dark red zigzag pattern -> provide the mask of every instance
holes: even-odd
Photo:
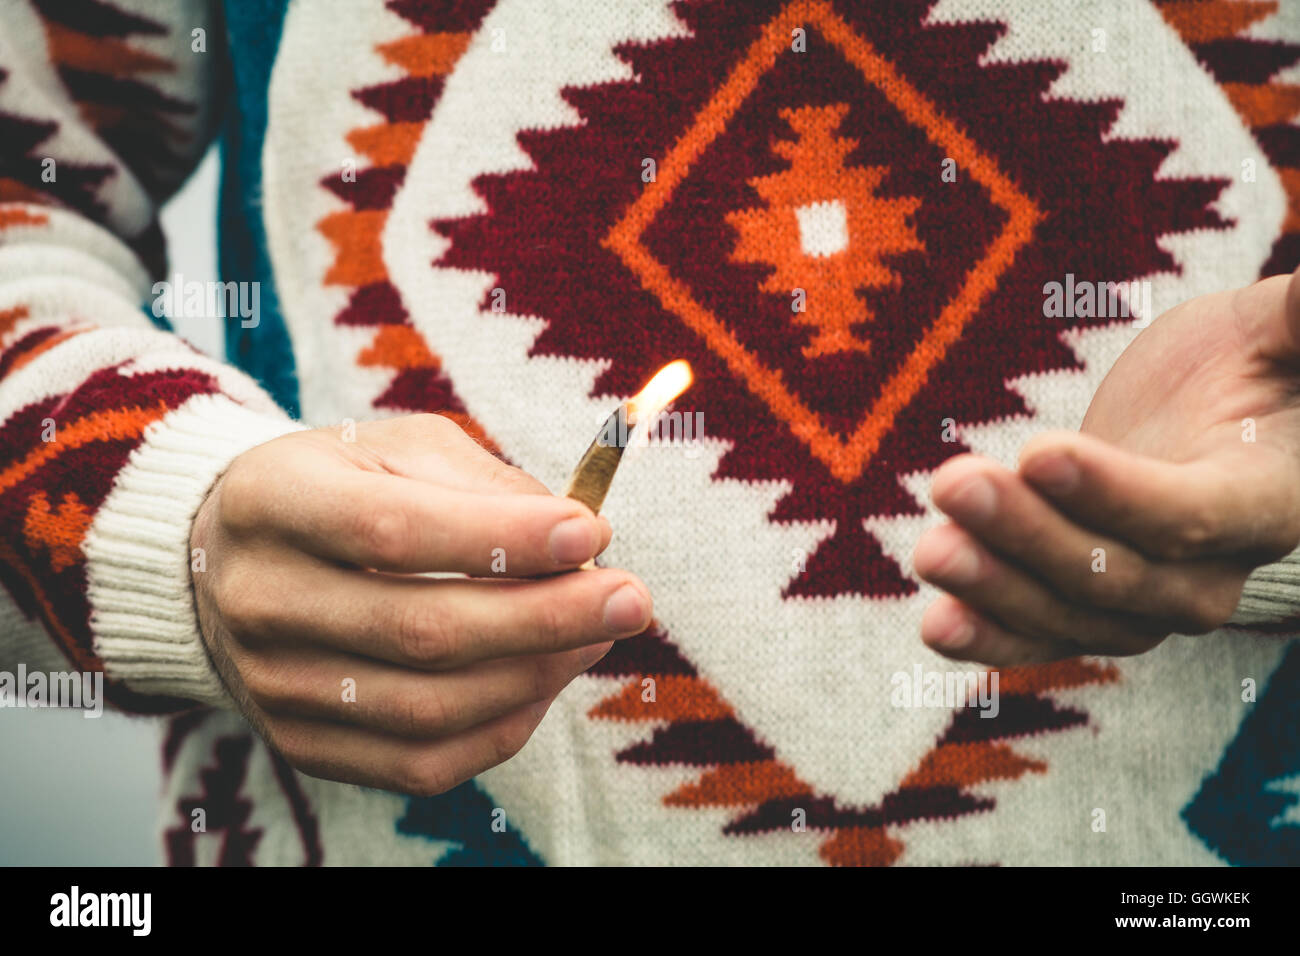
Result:
[[[79,105],[85,117],[152,194],[159,195],[177,184],[189,170],[188,146],[195,137],[186,124],[198,113],[196,104],[168,95],[148,79],[148,73],[174,73],[176,64],[129,45],[132,39],[167,36],[166,24],[124,10],[104,0],[34,0],[33,4],[45,24],[52,63],[71,98]],[[222,57],[221,36],[210,36],[211,49],[203,56]]]
[[[1290,2],[1283,13],[1276,2],[1200,3],[1193,0],[1160,0],[1159,6],[1168,21],[1181,32],[1193,53],[1219,82],[1245,120],[1267,158],[1282,177],[1291,208],[1260,277],[1290,273],[1300,266],[1300,129],[1295,122],[1300,115],[1300,86],[1277,83],[1275,75],[1300,61],[1300,44],[1256,39],[1241,34],[1258,22],[1276,16],[1297,16],[1296,6]]]
[[[58,161],[56,181],[48,184],[43,179],[45,157],[37,149],[57,131],[58,123],[44,122],[0,112],[0,141],[5,146],[0,152],[0,201],[26,201],[61,204],[94,218],[102,218],[107,209],[96,195],[96,190],[113,172],[112,167],[104,165],[87,165],[64,161]],[[7,81],[8,73],[0,68],[0,85]]]
[[[357,244],[377,243],[377,229],[403,181],[418,132],[430,117],[442,93],[444,65],[407,50],[399,40],[380,51],[413,72],[412,76],[355,91],[354,97],[383,118],[382,125],[354,131],[352,141],[384,163],[358,170],[353,183],[335,174],[321,179],[321,184],[363,217],[333,216],[321,227],[338,247],[340,258],[358,253]],[[488,445],[492,444],[468,415],[449,378],[441,370],[439,361],[412,326],[404,303],[375,253],[375,267],[355,273],[336,269],[328,281],[355,286],[348,304],[334,320],[340,325],[378,328],[374,346],[364,360],[394,368],[395,374],[389,388],[374,401],[374,407],[408,412],[437,411],[455,419]],[[492,4],[486,0],[471,2],[392,0],[386,5],[428,35],[470,35]],[[394,330],[385,338],[384,327]]]
[[[865,516],[920,513],[896,475],[931,468],[960,448],[940,440],[942,419],[983,423],[1027,413],[1020,397],[998,385],[1019,373],[1076,368],[1076,359],[1057,334],[1079,321],[1042,319],[1042,285],[1067,273],[1117,281],[1177,267],[1155,242],[1162,234],[1224,225],[1209,208],[1222,182],[1154,180],[1172,144],[1100,140],[1121,104],[1042,100],[1044,92],[1065,67],[1052,63],[978,66],[978,57],[1000,33],[999,25],[918,26],[929,4],[917,2],[835,8],[928,97],[956,121],[1048,215],[919,396],[904,410],[865,473],[848,485],[832,477],[675,315],[669,314],[600,240],[640,192],[642,158],[663,158],[762,26],[784,5],[771,1],[751,4],[678,3],[694,37],[619,49],[640,80],[564,91],[585,122],[580,127],[522,132],[518,140],[536,164],[536,171],[484,176],[475,184],[490,213],[434,226],[454,241],[442,265],[492,271],[518,311],[548,319],[533,353],[613,360],[595,388],[598,394],[628,394],[666,359],[687,357],[699,376],[688,400],[704,410],[712,432],[734,440],[738,449],[723,460],[717,476],[750,480],[791,479],[795,487],[770,516],[777,521],[833,519],[837,530],[788,589],[791,596],[902,595],[916,590],[860,524]],[[901,290],[887,290],[870,300],[879,315],[872,340],[883,363],[904,354],[917,316],[935,315],[954,288],[944,262],[966,265],[997,221],[979,187],[967,184],[939,193],[942,153],[904,122],[814,32],[806,58],[783,57],[770,81],[758,89],[646,235],[646,243],[677,277],[751,337],[746,342],[776,364],[796,357],[806,340],[790,329],[788,297],[755,293],[764,269],[730,261],[734,240],[724,213],[759,203],[747,182],[784,167],[768,145],[792,134],[776,113],[782,106],[848,101],[853,109],[840,132],[860,139],[851,163],[889,167],[882,195],[922,197],[916,224],[931,256],[904,256],[891,263],[903,276]],[[867,358],[839,355],[804,369],[780,367],[832,420],[853,421],[872,399],[883,375]],[[621,316],[617,324],[589,320],[608,313]]]
[[[742,46],[735,25],[746,17],[755,31],[777,6],[769,3],[739,9],[684,3],[677,5],[696,38],[621,49],[640,81],[564,92],[585,119],[581,128],[521,133],[519,139],[536,164],[536,172],[484,177],[475,185],[492,212],[469,220],[433,224],[454,240],[444,264],[495,271],[519,309],[551,319],[535,352],[616,359],[596,391],[626,394],[659,362],[684,353],[696,359],[709,409],[727,425],[754,416],[753,404],[674,319],[666,315],[597,242],[610,223],[637,195],[641,158],[661,156]],[[1223,225],[1208,208],[1223,183],[1154,181],[1154,173],[1172,146],[1162,142],[1099,142],[1120,103],[1043,102],[1042,95],[1063,66],[1049,63],[977,67],[977,57],[1002,31],[999,25],[916,27],[926,3],[875,7],[853,18],[878,49],[899,52],[902,71],[943,107],[960,100],[964,126],[1051,215],[1032,248],[985,306],[985,321],[963,340],[961,362],[950,361],[928,406],[973,422],[1025,413],[1017,396],[979,381],[980,369],[1007,377],[1030,369],[1073,368],[1074,360],[1046,323],[1016,325],[1010,318],[1041,313],[1041,284],[1066,272],[1119,280],[1175,266],[1154,242],[1164,233]],[[793,802],[811,813],[809,823],[833,834],[821,853],[830,862],[891,862],[902,849],[883,829],[918,818],[950,818],[992,806],[966,789],[973,783],[1046,769],[1008,748],[1008,740],[1084,725],[1088,715],[1053,703],[1048,694],[1058,688],[1116,681],[1117,671],[1079,662],[1012,673],[1002,717],[974,725],[960,713],[915,770],[877,807],[842,807],[833,796],[811,794],[778,765],[767,788],[794,792],[763,799],[726,828],[735,834],[787,829]],[[736,805],[705,785],[728,766],[745,775],[775,763],[774,750],[728,713],[707,719],[677,720],[619,754],[620,761],[642,765],[682,764],[712,769],[689,794],[676,794],[680,805]],[[910,588],[881,563],[875,543],[844,531],[842,517],[858,515],[841,497],[841,539],[799,593],[896,593]],[[612,677],[700,680],[663,633],[620,643],[593,672]],[[732,430],[748,454],[724,460],[720,475],[764,479],[798,453],[778,436]],[[895,431],[901,437],[882,461],[894,471],[931,466],[954,450],[906,440],[928,416],[916,410]],[[773,517],[778,520],[811,516],[807,506],[833,488],[822,476],[804,474]],[[877,509],[910,512],[915,505],[880,475],[870,489]],[[615,338],[575,317],[608,314],[612,302],[622,317]],[[925,190],[925,184],[892,167],[893,195]],[[752,165],[731,172],[733,183],[773,171],[751,156]],[[593,711],[593,716],[625,720],[613,698]],[[720,219],[725,208],[698,205],[697,219]],[[1012,150],[1004,131],[1009,127],[1025,133]],[[854,559],[867,564],[867,575],[854,574]]]
[[[78,547],[74,560],[62,567],[54,564],[49,553],[32,546],[27,530],[29,515],[38,498],[55,503],[74,501],[92,516],[107,497],[116,476],[141,441],[144,423],[158,419],[194,396],[220,391],[212,376],[189,369],[165,370],[125,376],[115,366],[95,372],[70,393],[50,397],[17,410],[0,427],[0,471],[17,477],[0,492],[0,541],[5,542],[0,560],[0,581],[26,616],[41,621],[69,660],[80,669],[103,669],[93,652],[86,587],[86,560]],[[170,712],[191,707],[191,702],[138,695],[111,679],[105,684],[110,701],[129,710],[150,713]],[[90,440],[80,441],[63,439],[47,446],[40,440],[46,419],[52,419],[60,437],[85,432]],[[44,448],[54,449],[48,456],[41,456]]]

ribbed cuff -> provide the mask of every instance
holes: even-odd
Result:
[[[249,410],[220,394],[194,397],[147,429],[144,440],[118,475],[111,493],[99,510],[84,540],[94,649],[104,663],[107,675],[140,694],[177,697],[215,706],[234,707],[210,660],[200,635],[191,582],[190,534],[192,522],[213,483],[235,457],[252,447],[305,427],[284,417]]]
[[[1294,623],[1300,632],[1300,550],[1296,550],[1279,561],[1257,568],[1247,580],[1241,600],[1229,623],[1243,627]]]

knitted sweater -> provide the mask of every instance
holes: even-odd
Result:
[[[1239,0],[547,0],[240,0],[223,10],[202,2],[7,0],[0,14],[0,669],[102,670],[114,704],[160,721],[166,778],[161,827],[172,863],[625,863],[958,864],[1300,863],[1300,648],[1288,642],[1300,603],[1300,566],[1289,558],[1254,575],[1234,627],[1125,659],[1086,659],[999,672],[997,706],[982,711],[922,690],[965,671],[920,644],[919,615],[934,594],[909,567],[913,543],[938,518],[927,493],[934,468],[963,449],[1010,464],[1034,432],[1078,426],[1093,390],[1143,322],[1103,306],[1159,310],[1300,265],[1300,4]],[[422,799],[322,781],[297,773],[234,712],[200,640],[190,584],[189,525],[212,482],[241,451],[296,428],[435,410],[448,415],[557,490],[607,414],[667,360],[689,359],[698,381],[679,406],[704,431],[629,452],[604,508],[617,532],[604,560],[642,576],[656,598],[656,623],[567,687],[518,756],[444,795]],[[215,135],[223,111],[222,278],[257,285],[257,309],[227,318],[227,364],[201,355],[152,320],[167,266],[155,213]],[[1045,308],[1049,284],[1099,284],[1094,308]],[[203,309],[178,288],[171,304]]]

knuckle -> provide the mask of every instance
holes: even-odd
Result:
[[[523,471],[513,466],[498,463],[489,467],[489,482],[505,493],[518,494],[529,493],[536,490],[537,482]]]
[[[544,700],[563,686],[564,678],[561,665],[551,660],[545,660],[538,663],[531,669],[527,703],[531,703]]]
[[[298,697],[297,690],[298,682],[285,672],[283,668],[267,662],[249,660],[240,671],[240,677],[249,696],[263,710],[273,712],[283,709],[295,702]]]
[[[314,776],[324,775],[315,767],[317,763],[311,744],[311,735],[292,723],[272,723],[267,729],[264,735],[267,742],[272,748],[294,767]]]
[[[1088,571],[1084,593],[1089,600],[1107,608],[1126,608],[1132,606],[1147,591],[1149,584],[1149,570],[1142,563],[1116,562],[1104,571],[1096,572]]]
[[[1220,523],[1217,515],[1211,508],[1200,506],[1185,516],[1178,526],[1165,536],[1165,555],[1172,559],[1183,559],[1195,556],[1213,548],[1220,535]]]
[[[220,480],[217,504],[218,520],[223,527],[236,532],[252,532],[262,525],[261,500],[266,488],[261,467],[255,449],[236,458],[231,464]]]
[[[401,567],[407,560],[410,553],[410,519],[402,510],[389,508],[365,509],[358,513],[354,532],[358,541],[381,567]]]
[[[418,736],[423,726],[422,720],[423,714],[421,703],[416,700],[413,695],[406,694],[398,697],[396,702],[399,724],[399,731],[406,736]]]
[[[421,428],[448,437],[460,437],[463,433],[463,429],[452,419],[444,415],[433,413],[423,413],[415,417]]]
[[[518,721],[511,721],[506,723],[492,734],[491,743],[493,758],[493,766],[509,760],[520,752],[531,736],[532,728],[526,724]]]
[[[553,652],[563,649],[566,645],[572,628],[568,626],[568,619],[564,610],[565,602],[553,601],[537,602],[533,609],[533,629],[538,639],[539,649],[543,652]]]
[[[431,613],[419,603],[407,602],[394,611],[391,628],[396,640],[398,650],[408,661],[423,664],[434,664],[446,661],[454,656],[457,645],[454,629],[444,616]]]
[[[402,730],[407,736],[421,737],[431,733],[438,733],[457,725],[463,709],[448,695],[434,687],[426,687],[418,693],[408,693],[401,696],[398,702]]]
[[[397,770],[394,781],[395,788],[400,792],[411,795],[428,797],[442,794],[456,786],[460,781],[446,766],[441,760],[430,759],[426,756],[413,758],[404,762]]]
[[[272,629],[277,617],[278,602],[266,600],[264,576],[245,566],[244,562],[232,561],[217,571],[212,592],[223,624],[233,636],[245,639],[260,636]]]
[[[1197,589],[1190,597],[1185,613],[1179,623],[1182,633],[1201,634],[1212,632],[1225,624],[1235,611],[1239,597],[1226,589]]]
[[[433,413],[420,413],[397,420],[400,432],[409,435],[409,439],[425,443],[429,443],[442,448],[454,447],[467,437],[459,425],[452,419],[444,415]]]
[[[494,493],[507,494],[522,494],[536,490],[530,478],[522,471],[499,460],[484,450],[471,465],[476,485],[489,489]]]

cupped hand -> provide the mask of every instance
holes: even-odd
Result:
[[[934,475],[932,500],[951,520],[923,535],[912,558],[918,575],[948,592],[928,607],[922,623],[922,640],[950,657],[998,665],[1024,664],[1087,654],[1124,655],[1148,651],[1171,633],[1202,634],[1216,629],[1231,618],[1252,569],[1280,558],[1300,545],[1300,272],[1188,301],[1164,314],[1136,337],[1107,375],[1087,411],[1080,433],[1056,432],[1037,436],[1023,448],[1016,472],[971,454],[947,461]]]

